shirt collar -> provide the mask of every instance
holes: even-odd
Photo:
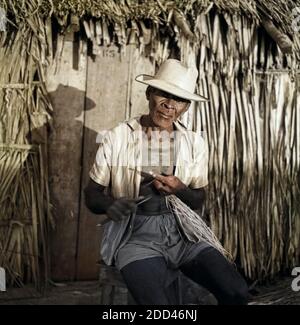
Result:
[[[142,115],[143,114],[139,115],[124,122],[133,130],[131,131],[134,131],[141,130],[141,126],[139,122],[139,120]]]

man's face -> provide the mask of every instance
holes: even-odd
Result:
[[[165,92],[161,90],[153,88],[148,88],[146,94],[149,101],[149,113],[152,120],[156,126],[166,129],[172,126],[173,122],[187,110],[190,104],[190,101],[185,99],[180,98],[173,95]]]

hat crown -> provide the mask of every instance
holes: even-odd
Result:
[[[164,61],[155,75],[155,79],[162,80],[168,83],[187,91],[193,93],[195,89],[196,85],[196,81],[198,76],[198,70],[194,67],[187,67],[181,62],[175,59],[169,59]]]
[[[208,101],[208,99],[200,95],[194,93],[196,87],[196,83],[198,75],[198,72],[195,66],[190,67],[185,65],[181,62],[175,59],[168,59],[162,63],[155,76],[148,75],[144,74],[138,75],[135,80],[142,83],[147,85],[161,90],[174,95],[180,98],[196,101]]]

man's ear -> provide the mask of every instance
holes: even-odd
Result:
[[[149,85],[146,90],[146,98],[149,102],[150,96],[151,89]]]
[[[191,102],[189,102],[184,110],[183,114],[184,113],[189,109],[189,108],[191,104]]]

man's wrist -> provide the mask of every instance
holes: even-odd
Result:
[[[106,214],[107,212],[107,210],[112,206],[115,201],[115,199],[110,196],[106,195],[102,197],[103,203],[103,207]]]
[[[188,198],[191,193],[192,190],[188,187],[186,186],[180,189],[175,192],[175,195],[183,201],[187,199],[185,198]]]

